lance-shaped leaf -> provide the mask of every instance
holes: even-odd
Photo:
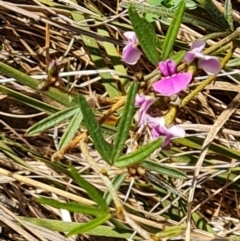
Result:
[[[46,118],[38,122],[34,125],[29,128],[27,132],[28,135],[32,135],[43,132],[44,131],[55,126],[60,123],[72,117],[78,110],[78,108],[76,107],[72,107],[58,112],[53,114]]]
[[[135,82],[133,82],[129,90],[126,103],[125,104],[121,118],[119,122],[118,127],[115,144],[114,145],[112,151],[112,163],[113,163],[118,159],[122,152],[124,145],[125,142],[129,134],[129,130],[131,126],[133,116],[135,107],[134,103],[136,94],[138,88],[138,84]]]
[[[228,23],[230,27],[230,30],[233,31],[234,31],[233,17],[232,13],[233,14],[232,4],[231,0],[225,0],[224,9],[225,9],[224,16]]]
[[[100,125],[97,120],[96,120],[93,112],[91,108],[85,99],[81,94],[79,97],[79,103],[81,110],[83,114],[83,118],[87,128],[91,136],[95,147],[98,152],[99,152],[103,159],[109,163],[111,163],[111,145],[105,141],[105,140],[102,133]]]
[[[143,51],[146,55],[149,60],[155,65],[159,62],[160,58],[160,56],[157,50],[158,46],[159,46],[158,41],[153,23],[148,22],[144,17],[139,16],[139,15],[134,8],[130,5],[129,10],[129,17],[131,21],[134,31],[136,34],[140,44]]]
[[[160,138],[156,140],[141,147],[137,150],[127,155],[121,156],[114,164],[114,166],[121,168],[126,167],[137,164],[143,161],[143,160],[149,156],[158,148],[163,144],[164,138]]]
[[[78,108],[74,116],[71,120],[62,137],[59,143],[58,148],[61,149],[67,145],[72,140],[79,128],[81,124],[83,117],[82,113],[80,108]]]
[[[178,8],[172,20],[169,28],[168,29],[165,40],[164,40],[161,57],[161,60],[166,60],[169,56],[172,51],[179,28],[182,21],[183,16],[185,8],[185,0],[181,0],[183,1],[180,3]]]
[[[182,172],[172,167],[168,167],[166,164],[162,164],[158,163],[152,161],[144,160],[141,165],[148,170],[151,170],[159,173],[166,176],[171,177],[182,179],[186,179],[187,178],[185,174]]]

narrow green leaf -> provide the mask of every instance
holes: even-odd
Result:
[[[44,131],[55,126],[60,123],[70,118],[75,114],[77,113],[78,109],[79,108],[73,107],[58,112],[38,122],[34,125],[30,127],[27,131],[28,136],[43,132]]]
[[[116,192],[120,187],[121,185],[124,181],[127,175],[128,174],[122,174],[114,176],[113,181],[112,179],[112,184]],[[103,197],[107,204],[110,205],[111,201],[112,201],[112,197],[109,192],[110,191],[107,191],[105,192]]]
[[[88,222],[89,223],[84,224],[79,227],[75,228],[71,230],[70,231],[67,235],[68,237],[75,234],[79,234],[86,233],[86,232],[95,228],[109,220],[111,217],[111,215],[110,214],[107,214],[103,215]]]
[[[240,57],[239,57],[229,60],[227,64],[226,65],[227,67],[231,67],[231,68],[235,67],[239,67],[240,65]]]
[[[195,212],[192,214],[192,218],[197,228],[201,229],[199,230],[204,230],[208,232],[216,235],[216,233],[204,218],[200,216]]]
[[[154,238],[156,238],[156,240],[160,240],[164,238],[165,238],[169,239],[180,235],[182,231],[182,227],[178,226],[174,226],[166,228],[158,233],[154,234]]]
[[[71,212],[75,212],[80,213],[92,215],[98,217],[106,214],[106,212],[101,210],[100,211],[98,207],[91,207],[91,206],[80,203],[68,202],[69,203],[58,202],[60,201],[44,198],[40,198],[36,200],[36,201],[42,204],[44,204],[60,209],[65,209]]]
[[[83,178],[79,175],[78,171],[73,167],[70,167],[69,169],[70,173],[71,171],[72,177],[77,183],[80,186],[85,190],[86,190],[90,198],[97,203],[98,203],[100,210],[104,211],[108,211],[109,209],[109,208],[102,196],[99,192],[92,184],[88,182]]]
[[[120,6],[124,8],[128,8],[129,6],[133,6],[135,9],[143,13],[150,13],[157,16],[161,17],[173,17],[176,11],[177,10],[172,9],[168,9],[164,7],[156,6],[149,6],[142,4],[131,2],[126,2],[122,1],[121,3],[120,1]],[[222,28],[215,23],[209,21],[203,18],[196,16],[196,14],[184,13],[183,20],[183,22],[188,23],[195,26],[205,28],[209,30],[216,31],[222,30]]]
[[[105,140],[102,133],[101,128],[99,124],[95,118],[94,114],[91,108],[85,99],[81,94],[79,97],[79,104],[83,114],[83,118],[85,122],[87,128],[93,140],[93,142],[97,151],[99,152],[103,159],[109,163],[111,163],[111,145],[105,141]]]
[[[119,158],[114,164],[114,166],[121,168],[126,167],[139,163],[152,154],[155,150],[161,146],[164,140],[164,138],[160,138],[139,148],[138,150],[127,155],[125,155]]]
[[[59,143],[58,148],[61,149],[67,145],[73,138],[78,130],[81,124],[83,117],[82,112],[80,108],[78,108],[74,116],[68,125],[68,126],[63,135]]]
[[[172,51],[178,32],[180,25],[181,24],[185,8],[186,3],[185,0],[182,0],[172,20],[169,28],[167,32],[166,37],[163,44],[162,52],[161,56],[161,60],[166,60],[169,56]]]
[[[209,153],[213,153],[220,154],[223,156],[231,158],[238,159],[240,158],[240,151],[235,150],[219,144],[212,143],[209,148],[208,154]],[[201,150],[204,140],[200,138],[196,137],[189,137],[185,138],[177,138],[172,141],[174,142],[186,146],[194,148]]]
[[[85,224],[84,223],[70,222],[66,222],[58,220],[42,219],[38,218],[20,217],[19,216],[20,219],[37,225],[41,227],[46,228],[49,230],[61,232],[68,232],[74,228],[79,227],[80,227]],[[107,226],[99,225],[101,226],[98,226],[93,229],[86,231],[85,234],[90,235],[102,237],[106,237],[119,238],[126,239],[131,237],[133,232],[129,229],[123,229]],[[139,237],[134,235],[133,240],[141,240],[143,239]]]
[[[165,175],[169,177],[172,177],[180,179],[186,179],[187,177],[184,173],[172,167],[168,167],[166,164],[162,164],[146,160],[144,160],[141,165],[148,170],[151,170],[159,173],[163,175]]]
[[[133,82],[130,88],[127,96],[127,100],[125,104],[121,118],[119,122],[118,127],[115,143],[112,150],[112,163],[113,163],[118,159],[122,152],[124,145],[125,142],[129,134],[129,130],[131,126],[133,116],[135,107],[134,102],[135,102],[135,98],[138,87],[138,86],[137,82]]]
[[[108,67],[103,56],[98,43],[96,39],[85,35],[81,35],[82,39],[90,54],[91,58],[95,65],[97,70],[104,69],[108,68]],[[102,79],[102,81],[110,97],[115,97],[120,95],[116,82],[110,73],[101,73],[100,75]],[[77,22],[84,21],[89,17],[86,16],[78,11],[71,11],[72,18]],[[89,31],[90,29],[89,27],[85,26],[81,26],[81,30],[82,29]]]
[[[203,8],[208,12],[214,22],[218,24],[221,29],[226,31],[231,29],[230,28],[230,27],[227,20],[225,19],[224,15],[215,5],[212,1],[213,0],[195,0],[200,3]]]
[[[31,169],[31,166],[28,165],[27,162],[26,162],[17,155],[19,154],[17,154],[7,145],[1,140],[0,141],[0,151],[5,154],[5,155],[10,157],[13,161],[23,166],[25,166]]]
[[[225,18],[227,21],[230,27],[230,30],[233,31],[234,31],[233,19],[232,12],[233,14],[232,4],[231,0],[225,0],[224,8],[225,10],[224,14]]]
[[[41,101],[28,96],[21,93],[13,90],[5,86],[1,85],[0,86],[0,92],[3,94],[5,94],[14,98],[23,103],[36,109],[40,111],[47,112],[45,113],[51,114],[57,112],[59,109],[53,106],[48,104]]]
[[[151,23],[147,21],[144,17],[139,16],[135,9],[130,4],[129,11],[129,17],[131,21],[134,30],[136,34],[140,44],[143,51],[146,55],[149,60],[155,65],[159,62],[160,58],[160,56],[157,50],[157,38],[154,26],[154,23]]]

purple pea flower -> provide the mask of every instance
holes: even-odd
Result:
[[[128,31],[124,33],[124,35],[127,40],[127,44],[123,49],[122,57],[123,61],[129,64],[129,65],[133,65],[137,63],[138,59],[139,60],[142,53],[137,47],[137,37],[135,33],[136,32]]]
[[[145,95],[141,95],[137,94],[135,98],[135,105],[136,107],[140,107],[139,112],[139,117],[138,126],[142,126],[146,124],[144,124],[145,118],[146,113],[147,115],[147,111],[151,105],[152,105],[154,101],[153,97]]]
[[[181,127],[177,125],[171,125],[170,127],[166,127],[164,123],[164,117],[153,117],[147,114],[146,117],[146,121],[149,127],[151,127],[152,131],[152,135],[153,139],[156,139],[161,136],[165,136],[165,139],[163,145],[162,145],[163,147],[168,145],[172,137],[178,137],[183,138],[185,135],[185,130]]]
[[[197,57],[198,61],[198,67],[203,70],[208,74],[211,75],[215,75],[219,73],[221,69],[221,65],[219,60],[217,57],[206,55],[204,55],[203,50],[206,44],[204,40],[196,40],[193,44],[190,50],[190,51],[187,52],[183,60],[186,64],[188,64],[192,63]]]
[[[158,137],[164,136],[165,140],[163,144],[163,147],[169,144],[171,138],[174,137],[184,137],[185,133],[184,129],[177,125],[173,125],[169,127],[166,127],[164,123],[164,117],[153,117],[147,113],[148,109],[152,105],[154,101],[153,97],[144,95],[141,95],[137,94],[135,100],[135,106],[140,107],[138,114],[139,116],[138,126],[139,126],[141,131],[143,129],[145,125],[149,126],[151,129],[152,138],[155,139],[160,138]]]
[[[154,90],[164,96],[171,96],[177,94],[183,90],[188,86],[191,81],[192,77],[192,73],[177,73],[177,67],[175,62],[171,59],[167,59],[166,61],[161,61],[159,64],[159,68],[163,76],[159,81],[155,82],[152,86]]]

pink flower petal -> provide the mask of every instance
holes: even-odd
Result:
[[[171,135],[175,137],[178,137],[183,138],[185,135],[185,130],[181,127],[177,125],[174,125],[170,127],[169,126],[168,130]]]
[[[128,64],[132,65],[136,64],[138,60],[139,60],[142,53],[138,48],[133,47],[132,43],[130,43],[126,45],[123,49],[122,57],[124,62],[128,63]]]
[[[200,59],[199,58],[198,65],[199,68],[204,70],[207,74],[212,75],[216,75],[220,72],[221,68],[221,64],[218,58],[217,57],[207,56],[207,55],[203,58],[205,59]]]
[[[178,93],[187,87],[189,83],[190,83],[192,78],[192,74],[190,73],[179,73],[171,77],[164,78],[154,83],[152,86],[154,90],[164,96],[171,96]]]
[[[153,103],[154,101],[153,97],[144,95],[141,95],[137,94],[135,98],[135,106],[140,106],[139,115],[139,119],[138,126],[146,124],[144,122],[145,116],[149,108]]]
[[[152,135],[153,139],[156,139],[162,136],[165,136],[165,139],[163,145],[162,145],[163,147],[169,144],[171,138],[174,137],[179,137],[183,138],[185,135],[185,130],[181,127],[177,125],[172,125],[172,126],[167,128],[164,123],[164,117],[151,117],[151,116],[147,114],[146,117],[147,123],[152,129]]]
[[[197,40],[193,43],[191,48],[190,51],[193,51],[197,53],[201,53],[203,50],[206,44],[204,40],[200,39]]]
[[[193,44],[190,50],[190,51],[187,52],[183,59],[183,63],[184,62],[187,64],[189,64],[193,62],[195,58],[199,58],[204,57],[204,54],[202,52],[205,46],[205,41],[203,40],[196,40]]]
[[[163,76],[170,76],[174,74],[176,74],[177,70],[177,67],[175,62],[171,59],[166,59],[168,60],[159,62],[159,65],[158,65],[161,72]]]
[[[126,39],[127,39],[128,43],[131,43],[136,44],[137,37],[136,36],[135,32],[131,31],[126,31],[128,32],[124,32],[123,34]]]

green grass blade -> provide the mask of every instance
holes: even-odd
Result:
[[[60,209],[65,209],[71,212],[83,213],[84,214],[92,215],[97,217],[105,214],[107,213],[103,211],[96,207],[92,207],[88,205],[80,203],[68,202],[69,203],[59,202],[60,201],[44,198],[40,198],[36,200],[38,201],[36,202],[47,205]]]
[[[101,69],[107,68],[108,70],[108,67],[105,62],[104,58],[103,58],[97,42],[94,38],[83,35],[81,36],[91,56],[91,58],[95,65],[96,69],[100,70]],[[101,73],[100,75],[102,79],[102,81],[110,97],[115,97],[120,95],[116,82],[110,73]],[[85,18],[81,13],[76,11],[72,11],[71,13],[73,18],[76,22],[79,22],[86,19]],[[88,27],[80,27],[86,30],[90,30],[90,28]]]
[[[165,175],[169,177],[172,177],[180,179],[186,179],[187,177],[184,173],[172,167],[165,166],[167,165],[165,164],[161,164],[154,162],[146,160],[144,160],[141,165],[148,170],[151,170],[159,173],[163,175]]]
[[[79,97],[79,104],[83,114],[83,118],[87,128],[93,140],[94,146],[95,144],[95,149],[99,152],[103,159],[109,163],[111,163],[111,145],[105,141],[105,140],[102,133],[101,128],[99,124],[95,118],[94,114],[91,108],[85,99],[81,94]]]
[[[157,38],[155,30],[154,23],[151,23],[147,21],[144,17],[138,16],[140,15],[136,12],[135,8],[130,5],[129,10],[128,8],[129,13],[129,17],[131,21],[134,30],[136,34],[140,44],[143,51],[146,55],[149,60],[155,65],[159,62],[160,58],[160,55],[157,50]]]
[[[13,90],[5,86],[1,85],[0,86],[0,92],[3,94],[5,94],[14,98],[23,103],[36,109],[40,111],[47,112],[45,113],[51,114],[57,112],[59,109],[55,107],[41,101],[28,96],[21,93]]]
[[[233,13],[232,4],[231,0],[225,0],[224,9],[225,9],[224,16],[228,23],[230,27],[230,30],[233,31],[234,31],[233,17],[232,14]]]
[[[64,147],[72,140],[79,128],[83,119],[83,117],[82,112],[80,108],[78,108],[74,116],[68,125],[68,126],[65,131],[59,143],[58,148],[61,149]]]
[[[78,110],[76,107],[72,107],[58,112],[40,121],[28,129],[27,133],[29,136],[32,135],[43,132],[44,131],[55,126],[60,123],[70,118],[74,115],[75,115]]]
[[[209,148],[209,149],[208,153],[214,153],[219,154],[226,157],[235,159],[239,159],[240,157],[240,151],[235,150],[219,144],[212,143]],[[185,138],[177,138],[173,140],[173,142],[197,149],[201,150],[202,146],[204,140],[200,138],[194,137],[189,137]]]
[[[104,211],[108,211],[109,209],[109,208],[102,196],[99,192],[92,184],[88,182],[83,178],[82,178],[74,167],[70,167],[72,168],[69,168],[70,174],[71,172],[72,177],[77,183],[80,186],[85,190],[86,190],[90,198],[97,203],[98,203],[100,210]]]
[[[119,122],[118,127],[115,144],[114,145],[112,151],[112,163],[114,163],[119,157],[122,153],[123,148],[126,140],[129,134],[129,130],[131,126],[133,116],[135,107],[134,102],[135,104],[135,97],[137,92],[138,86],[137,82],[133,82],[130,88],[127,96],[127,100],[125,104],[121,118]]]
[[[7,145],[1,140],[0,141],[0,151],[4,153],[5,155],[9,157],[15,162],[23,166],[25,166],[29,168],[32,168],[22,159]]]
[[[106,214],[92,220],[85,224],[83,224],[79,227],[75,228],[71,230],[70,231],[67,235],[68,237],[72,235],[79,234],[81,234],[86,233],[86,232],[95,228],[109,220],[111,217],[110,213]]]
[[[18,70],[7,65],[1,62],[0,63],[0,72],[4,73],[6,75],[15,79],[22,84],[30,87],[33,89],[38,91],[38,89],[39,81],[36,80],[23,73]],[[74,106],[77,104],[76,103],[72,97],[65,93],[55,88],[51,87],[48,87],[50,88],[46,91],[41,91],[42,94],[52,99],[65,106],[70,107]]]
[[[121,168],[126,167],[128,167],[132,165],[137,164],[139,163],[152,154],[155,150],[161,146],[164,140],[164,138],[160,138],[139,148],[139,149],[127,155],[125,155],[119,158],[114,164],[114,166]]]
[[[185,8],[186,3],[185,0],[182,0],[176,12],[173,17],[169,28],[167,32],[166,37],[163,44],[162,52],[161,56],[161,60],[166,60],[169,56],[172,51],[178,32],[180,25],[181,24]]]

